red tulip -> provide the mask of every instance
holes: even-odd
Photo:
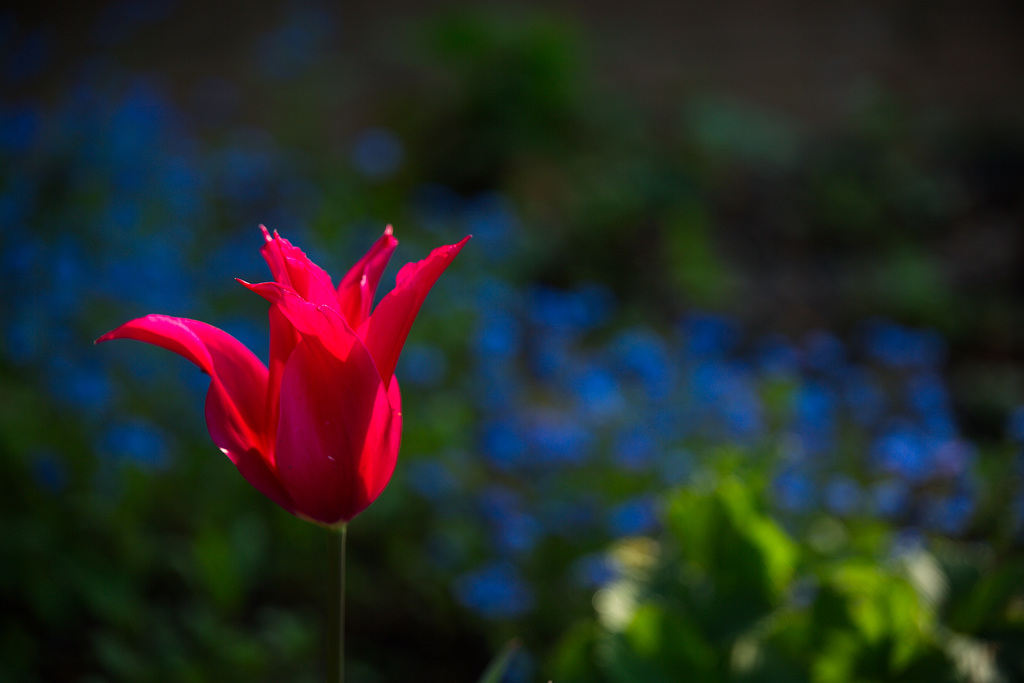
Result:
[[[270,363],[268,369],[243,343],[216,327],[194,320],[155,314],[132,320],[97,339],[130,338],[164,347],[190,360],[212,377],[204,408],[211,439],[255,488],[294,515],[327,526],[344,525],[379,497],[393,473],[399,449],[402,414],[395,365],[415,317],[430,288],[468,240],[435,249],[424,261],[406,264],[398,273],[396,285],[370,313],[378,282],[397,243],[390,227],[334,288],[329,275],[285,239],[262,228],[266,241],[261,250],[275,281],[255,284],[238,281],[270,302]]]

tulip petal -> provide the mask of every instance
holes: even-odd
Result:
[[[390,480],[396,466],[400,447],[402,428],[401,397],[397,379],[392,376],[387,395],[391,416],[391,423],[386,425],[387,429],[380,438],[381,447],[374,458],[364,458],[360,466],[360,476],[365,483],[368,498],[370,502],[376,500],[386,487]]]
[[[319,337],[322,343],[338,355],[342,356],[348,353],[348,347],[355,338],[355,333],[335,307],[337,304],[321,305],[306,300],[290,288],[275,282],[253,283],[237,280],[244,286],[263,297],[272,304],[272,310],[278,311],[283,317],[283,324],[279,323],[282,328],[289,324],[297,334]],[[289,349],[287,343],[283,342],[282,352]],[[280,335],[284,337],[284,329]]]
[[[352,328],[356,330],[369,315],[380,278],[398,242],[393,236],[390,224],[383,234],[368,251],[348,272],[339,284],[336,295],[340,310]]]
[[[291,499],[277,481],[272,470],[273,464],[266,459],[270,435],[264,414],[268,377],[267,368],[247,347],[226,332],[203,322],[161,315],[149,315],[128,322],[98,338],[96,343],[119,338],[128,338],[156,345],[178,354],[192,362],[211,377],[206,403],[206,419],[211,438],[253,486],[286,509],[292,510]]]
[[[362,343],[349,331],[350,339],[340,345],[349,347],[346,355],[338,356],[315,336],[303,336],[286,364],[280,391],[281,410],[276,445],[278,476],[293,500],[298,501],[297,514],[323,524],[332,525],[348,521],[368,506],[382,490],[395,465],[400,431],[400,416],[395,414],[372,359]]]
[[[266,241],[261,251],[276,281],[291,288],[303,298],[314,303],[337,305],[333,284],[329,275],[322,269],[311,261],[302,250],[294,246],[287,240],[280,237],[275,230],[273,237],[264,226],[260,226]]]
[[[440,247],[432,251],[426,259],[418,262],[406,264],[399,272],[396,279],[396,287],[384,297],[359,329],[359,335],[365,342],[376,364],[383,382],[389,386],[397,360],[420,307],[432,286],[470,238],[468,236],[456,244]]]

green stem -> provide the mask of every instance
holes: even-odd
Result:
[[[347,524],[336,531],[330,531],[328,539],[329,552],[328,565],[329,569],[327,639],[327,683],[344,683],[344,645],[346,550]]]

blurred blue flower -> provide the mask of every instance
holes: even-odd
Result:
[[[820,382],[811,381],[802,385],[795,395],[794,418],[794,427],[801,438],[804,446],[811,453],[825,452],[831,448],[836,428],[836,396],[830,387]]]
[[[872,505],[875,513],[886,518],[896,518],[905,514],[909,508],[911,500],[911,493],[909,485],[903,480],[886,480],[874,485],[872,492]]]
[[[533,591],[523,579],[515,566],[508,562],[496,562],[458,577],[454,583],[453,590],[458,601],[466,607],[487,618],[494,619],[505,619],[519,617],[533,609],[534,603]]]
[[[112,113],[104,144],[105,150],[111,154],[111,160],[117,169],[124,171],[117,175],[120,189],[129,191],[141,189],[143,181],[152,173],[152,155],[165,144],[173,131],[179,133],[174,136],[176,145],[183,144],[181,131],[177,122],[177,111],[163,92],[155,83],[143,78],[136,78],[118,102]]]
[[[587,283],[573,290],[565,290],[543,285],[535,285],[528,290],[528,309],[531,321],[538,326],[567,334],[574,334],[588,331],[607,321],[615,306],[614,297],[606,287],[595,283]]]
[[[184,222],[189,222],[197,217],[205,203],[203,193],[207,178],[199,169],[199,162],[182,154],[176,154],[167,158],[158,170],[159,176],[158,180],[161,197],[167,201],[175,219]]]
[[[528,423],[527,434],[530,456],[540,462],[550,464],[577,464],[583,461],[589,454],[591,443],[590,433],[570,415],[551,411],[541,411],[531,415]]]
[[[47,351],[46,339],[47,335],[47,324],[40,311],[31,309],[14,313],[6,323],[5,333],[2,339],[4,353],[6,358],[15,365],[25,365],[44,356]]]
[[[790,376],[795,374],[799,371],[800,353],[782,334],[768,334],[761,338],[756,345],[755,357],[758,370],[768,376]]]
[[[737,363],[716,359],[705,359],[697,362],[691,370],[689,393],[696,415],[694,419],[704,435],[716,438],[744,439],[757,433],[762,428],[762,405],[746,368]]]
[[[929,527],[942,533],[954,535],[963,533],[971,520],[974,509],[974,501],[965,493],[956,493],[951,495],[939,498],[933,498],[927,501],[924,512],[924,523]]]
[[[902,475],[912,482],[921,481],[932,473],[931,460],[924,440],[918,430],[904,422],[896,422],[892,427],[876,439],[872,447],[872,458],[882,471]]]
[[[0,225],[6,226],[6,238],[20,245],[34,244],[42,249],[42,241],[37,237],[33,237],[24,226],[38,206],[37,201],[40,188],[39,184],[30,174],[18,174],[4,179],[3,185],[0,189]],[[9,242],[8,249],[12,246]],[[3,257],[7,257],[6,252]]]
[[[848,516],[854,514],[860,510],[862,494],[860,485],[849,476],[839,475],[830,480],[825,488],[824,496],[826,504],[831,511],[839,515]]]
[[[33,477],[42,488],[54,494],[58,494],[64,491],[69,484],[70,476],[66,459],[58,453],[51,451],[42,451],[34,454],[31,459],[31,469]]]
[[[721,401],[721,411],[727,432],[732,438],[743,439],[755,436],[761,432],[764,426],[763,407],[756,388],[751,379],[744,372],[731,372],[725,388],[725,394]]]
[[[642,496],[616,505],[609,510],[608,517],[608,524],[609,532],[614,536],[629,536],[646,534],[654,530],[659,525],[659,518],[657,501],[651,496]]]
[[[916,553],[926,546],[927,540],[918,528],[911,527],[904,527],[897,532],[893,540],[892,547],[890,552],[893,557],[900,557],[912,553]]]
[[[606,585],[617,578],[618,573],[614,562],[604,553],[591,553],[577,558],[573,563],[570,571],[575,582],[586,588],[598,588]]]
[[[478,355],[490,359],[497,357],[507,357],[516,355],[520,348],[522,331],[519,323],[514,316],[497,308],[483,311],[479,319],[474,339],[475,350]]]
[[[719,357],[727,355],[733,351],[740,339],[739,328],[737,322],[722,315],[700,312],[694,312],[685,317],[681,326],[684,340],[685,352],[690,358],[698,358]]]
[[[616,379],[610,371],[594,363],[587,363],[569,379],[570,387],[577,397],[579,402],[579,410],[587,416],[599,421],[605,421],[621,413],[626,406],[625,400]]]
[[[51,394],[56,398],[81,411],[83,415],[94,415],[102,412],[109,406],[115,391],[106,372],[101,368],[65,359],[60,362],[50,362],[48,369]]]
[[[937,476],[957,477],[969,471],[977,460],[977,448],[972,444],[962,439],[951,439],[940,442],[934,453],[934,464]]]
[[[398,136],[391,131],[384,128],[376,127],[365,129],[358,134],[353,144],[351,157],[352,163],[357,171],[368,178],[375,180],[384,180],[394,175],[399,169],[405,157],[404,147]]]
[[[167,441],[163,433],[150,422],[139,419],[122,421],[112,424],[103,435],[97,450],[116,461],[134,464],[146,469],[162,469],[169,465],[170,457]]]
[[[575,353],[571,345],[571,341],[565,334],[558,331],[546,330],[540,330],[530,335],[528,349],[530,353],[528,357],[529,365],[534,377],[543,381],[563,383],[567,373],[571,372]]]
[[[30,103],[24,103],[17,105],[10,105],[0,109],[0,150],[15,155],[22,154],[31,150],[38,144],[42,125],[42,113],[38,105]]]
[[[1011,412],[1007,421],[1006,430],[1009,438],[1018,444],[1024,444],[1024,405],[1017,405]]]
[[[845,345],[832,333],[822,330],[817,330],[809,334],[804,341],[804,360],[807,365],[814,370],[825,373],[837,373],[843,369],[846,359],[846,352]]]
[[[506,418],[485,423],[482,429],[481,442],[482,449],[489,462],[500,470],[507,470],[523,464],[528,456],[527,445],[519,427],[512,421]]]
[[[872,426],[881,419],[885,412],[887,403],[886,395],[876,378],[869,370],[862,368],[851,368],[844,376],[842,389],[844,398],[852,413],[853,418],[862,426]]]
[[[498,546],[501,550],[514,553],[526,553],[532,550],[540,539],[542,530],[541,526],[533,516],[521,511],[514,511],[499,520],[497,526],[497,538]]]
[[[615,440],[613,450],[616,464],[627,470],[634,471],[642,470],[651,465],[656,453],[656,444],[642,425],[633,425],[622,431]]]
[[[875,360],[894,368],[920,367],[934,367],[945,361],[946,347],[943,338],[933,330],[917,330],[904,327],[895,323],[875,318],[862,326],[862,331],[867,351]]]
[[[490,362],[482,362],[475,371],[476,376],[475,399],[477,404],[481,409],[494,413],[513,409],[519,402],[519,395],[523,389],[521,378],[517,374],[517,368],[506,364],[500,364],[489,358]]]
[[[815,486],[808,476],[798,469],[790,467],[784,470],[774,478],[773,486],[778,503],[783,509],[793,511],[802,511],[811,507],[815,502]]]
[[[658,335],[646,329],[631,329],[623,332],[613,339],[609,347],[617,369],[621,369],[625,379],[639,382],[650,400],[661,400],[667,398],[674,386],[676,370],[670,359],[664,340]]]
[[[949,410],[950,402],[950,396],[945,384],[935,372],[929,372],[913,376],[907,383],[907,395],[910,406],[922,417],[927,417],[937,413],[944,413]]]

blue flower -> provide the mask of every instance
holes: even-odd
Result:
[[[483,452],[490,462],[500,470],[508,470],[524,463],[528,454],[526,442],[517,424],[508,419],[490,421],[484,425],[481,439]]]
[[[868,322],[862,327],[868,353],[875,359],[884,364],[896,368],[923,367],[936,367],[945,359],[946,347],[941,335],[932,330],[913,330],[888,321],[876,319]]]
[[[843,384],[843,396],[852,413],[853,418],[862,426],[872,426],[884,415],[886,408],[886,396],[878,381],[869,370],[861,368],[854,368],[845,374]]]
[[[783,509],[794,511],[801,511],[809,508],[815,503],[815,486],[806,474],[795,468],[788,468],[775,477],[774,484],[776,499]]]
[[[924,514],[924,521],[929,527],[946,534],[959,534],[965,531],[972,517],[974,509],[974,502],[971,497],[963,493],[957,493],[952,495],[928,501]]]
[[[56,452],[47,451],[34,454],[31,461],[31,468],[33,476],[38,484],[49,492],[57,494],[65,490],[70,480],[70,476],[66,459]]]
[[[590,454],[591,438],[589,432],[569,415],[547,411],[534,414],[528,423],[527,436],[530,450],[540,462],[563,464],[576,464],[581,462]]]
[[[162,432],[149,422],[139,419],[114,423],[103,435],[99,450],[115,460],[135,464],[147,469],[163,469],[169,464],[170,456],[166,439]]]
[[[795,375],[799,369],[800,353],[782,334],[769,334],[761,338],[757,345],[755,353],[757,368],[767,376],[788,376]]]
[[[724,316],[707,313],[691,313],[685,317],[682,323],[682,330],[685,342],[685,351],[690,358],[698,358],[719,357],[727,355],[732,352],[740,338],[738,325],[735,321]]]
[[[646,534],[654,530],[659,523],[658,505],[652,496],[641,496],[613,507],[610,511],[608,517],[608,524],[610,533],[615,536],[629,536]]]
[[[841,475],[834,478],[825,486],[825,501],[828,508],[837,514],[847,516],[856,513],[860,508],[862,493],[860,485],[850,477]]]
[[[569,379],[570,387],[577,397],[579,402],[579,410],[591,418],[601,421],[614,417],[625,409],[626,403],[619,386],[618,382],[612,373],[605,368],[589,362]]]
[[[533,591],[523,579],[514,565],[509,562],[497,562],[486,565],[475,571],[463,575],[457,578],[453,587],[456,598],[466,607],[489,619],[505,619],[519,617],[532,610],[534,603]]]
[[[903,480],[886,480],[875,485],[872,491],[873,508],[876,513],[886,518],[895,518],[904,515],[908,510],[911,500],[910,486]]]
[[[804,345],[805,349],[804,360],[809,367],[815,370],[826,373],[834,373],[840,371],[844,367],[846,358],[846,350],[844,344],[832,333],[821,330],[817,330],[809,334],[805,340]]]
[[[606,585],[617,578],[618,573],[614,562],[604,553],[593,553],[577,558],[573,563],[570,571],[576,583],[587,588],[596,588]]]
[[[475,353],[483,357],[506,357],[516,355],[520,349],[521,337],[521,327],[515,317],[505,311],[497,310],[491,310],[481,315],[474,340]]]
[[[636,471],[644,469],[652,463],[656,452],[656,443],[648,434],[642,425],[637,425],[625,429],[615,440],[614,449],[615,459],[619,466],[627,470]]]
[[[1010,439],[1019,444],[1024,444],[1024,405],[1017,405],[1011,412],[1007,421],[1006,431]]]
[[[632,329],[619,334],[611,344],[610,349],[617,368],[621,368],[625,379],[638,381],[649,399],[656,400],[667,398],[674,386],[676,369],[670,358],[664,340],[653,332],[643,329]]]
[[[872,457],[879,467],[885,472],[902,475],[912,482],[922,481],[932,473],[931,463],[925,442],[919,432],[906,423],[898,423],[875,441],[872,448]]]

